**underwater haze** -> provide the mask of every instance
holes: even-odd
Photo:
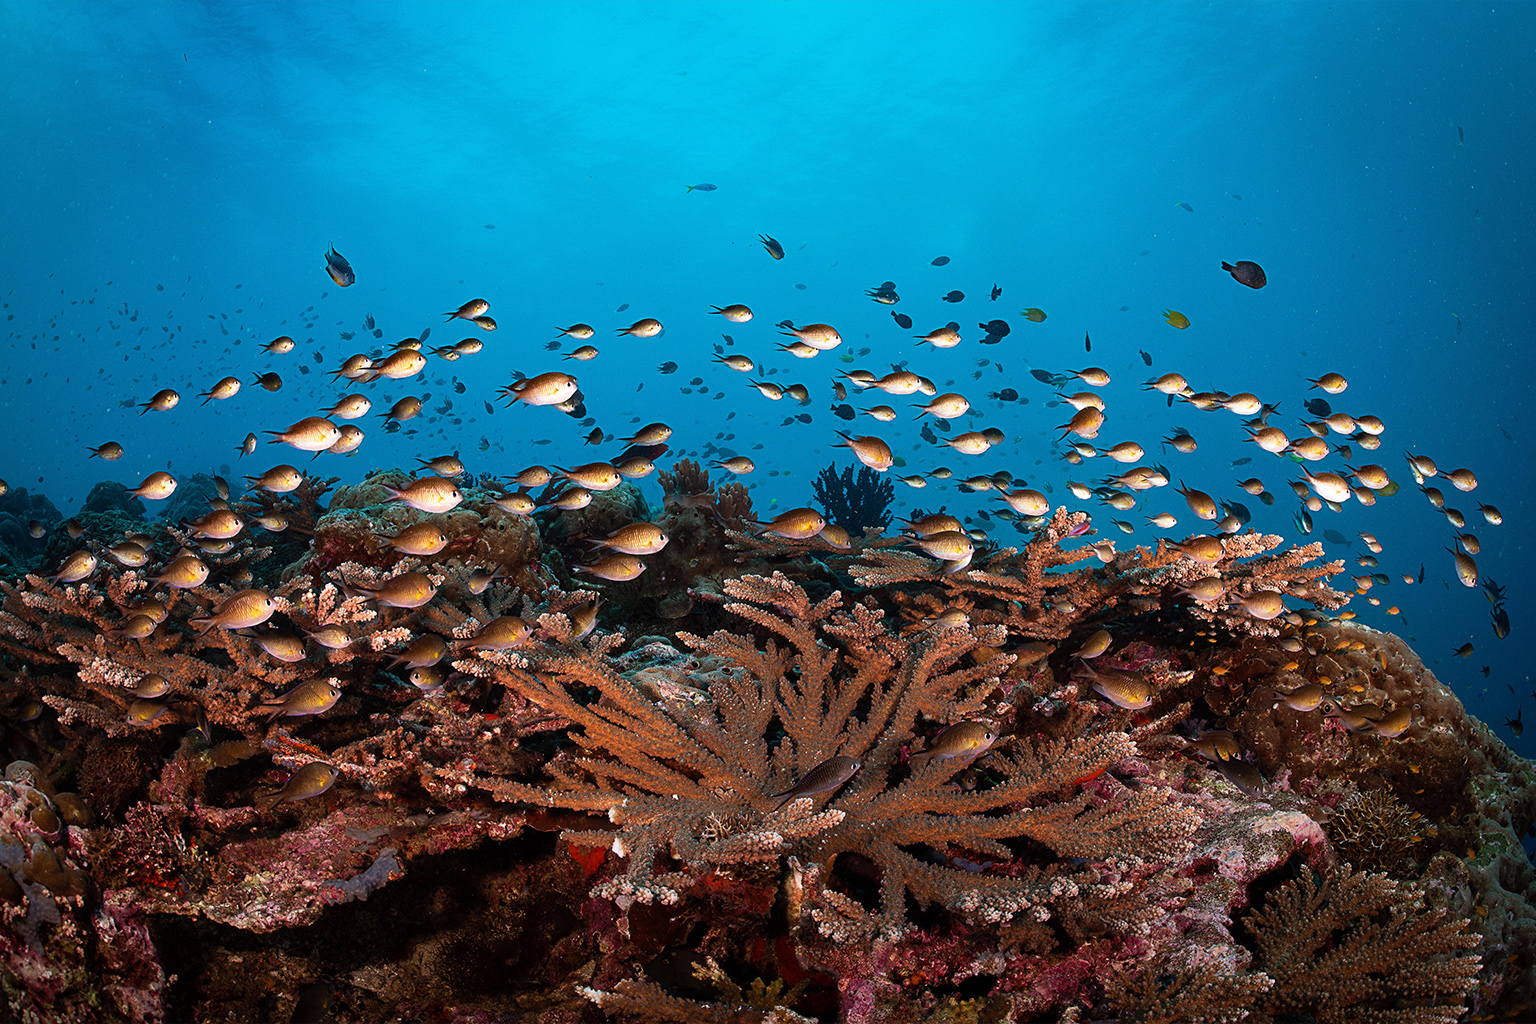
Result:
[[[919,490],[897,483],[897,513],[946,508],[1003,545],[1023,541],[995,494],[961,491],[959,477],[1001,471],[1095,517],[1096,538],[1151,545],[1161,533],[1146,517],[1172,511],[1182,538],[1198,523],[1175,489],[1181,483],[1248,506],[1254,527],[1300,543],[1299,463],[1246,442],[1242,417],[1169,400],[1139,383],[1176,370],[1197,390],[1258,394],[1290,437],[1305,435],[1309,400],[1384,421],[1380,448],[1332,455],[1327,465],[1384,465],[1399,493],[1310,515],[1328,558],[1389,578],[1352,603],[1360,622],[1401,633],[1481,719],[1514,719],[1532,689],[1522,636],[1531,623],[1529,517],[1535,473],[1524,424],[1532,406],[1533,65],[1536,7],[1512,4],[626,4],[38,3],[0,4],[4,327],[0,475],[71,516],[100,479],[134,485],[155,470],[243,478],[285,461],[354,483],[368,472],[457,452],[473,475],[506,478],[532,463],[568,466],[615,454],[618,444],[583,445],[592,424],[619,438],[660,419],[676,430],[666,458],[754,459],[747,483],[762,517],[810,503],[810,480],[826,463],[856,464],[835,431],[884,437],[898,461],[890,476],[955,471]],[[432,358],[422,378],[372,384],[363,445],[347,456],[238,445],[328,408],[344,393],[329,371],[408,336],[441,347],[474,335],[484,351],[452,362]],[[1106,457],[1068,464],[1061,428],[1073,412],[1042,379],[1096,365],[1110,373],[1101,446],[1134,439],[1172,478],[1126,513],[1070,496],[1068,481],[1095,483],[1116,470]],[[906,365],[973,403],[954,431],[999,427],[1007,440],[976,457],[928,442],[907,397],[831,391],[839,373]],[[515,377],[558,370],[577,374],[591,425],[551,408],[508,408],[495,394]],[[1458,532],[1420,493],[1404,453],[1476,472],[1474,493],[1437,483],[1468,523]],[[1460,531],[1476,534],[1480,573],[1506,587],[1511,639],[1495,637],[1485,590],[1460,585],[1450,552]],[[805,361],[783,351],[779,322],[835,324],[843,345]],[[747,379],[807,384],[811,402],[767,401]],[[442,316],[477,296],[489,300],[495,332]],[[424,398],[422,414],[390,431],[378,414],[407,394]],[[564,360],[577,345],[558,328],[593,324],[595,360]],[[1262,265],[1268,284],[1246,288],[1221,268],[1242,259]],[[914,338],[954,321],[962,342],[937,350]],[[325,274],[331,245],[356,272],[344,289]],[[196,397],[228,373],[245,385],[228,401]],[[713,361],[717,352],[747,354],[759,367],[749,376]],[[881,402],[898,410],[895,422],[840,416]],[[653,339],[615,333],[646,316],[666,325]],[[1380,539],[1379,566],[1360,568],[1362,530]],[[163,387],[182,395],[166,413],[137,408]],[[1257,475],[1278,500],[1266,506],[1236,486]],[[1162,445],[1177,425],[1199,441],[1188,455]],[[748,324],[710,314],[735,302],[755,310]],[[1349,381],[1338,395],[1308,386],[1327,372]],[[993,345],[978,325],[1000,317],[1012,331]],[[116,463],[87,457],[108,440],[126,450]],[[866,295],[889,280],[901,299],[892,307]],[[296,339],[291,354],[261,352],[279,334]],[[250,383],[271,370],[284,382],[272,393]]]
[[[1405,478],[1404,450],[1477,471],[1477,500],[1505,511],[1504,528],[1477,523],[1483,572],[1510,586],[1510,620],[1531,620],[1523,513],[1536,480],[1523,426],[1531,406],[1531,70],[1527,50],[1536,16],[1526,5],[932,5],[693,5],[368,5],[236,3],[9,3],[0,7],[5,45],[5,326],[9,344],[0,421],[12,442],[2,475],[71,514],[100,478],[135,484],[153,470],[261,473],[275,456],[236,457],[246,431],[277,430],[336,401],[328,370],[375,343],[361,323],[372,314],[385,342],[433,331],[432,345],[460,338],[438,313],[485,295],[500,326],[473,362],[432,362],[425,415],[395,434],[372,428],[357,453],[320,462],[343,479],[457,450],[476,475],[581,460],[585,427],[549,412],[483,405],[512,375],[572,366],[544,348],[558,326],[593,323],[601,358],[578,366],[588,409],[607,432],[662,418],[680,429],[675,450],[756,454],[758,507],[806,505],[808,478],[836,453],[828,378],[849,368],[907,362],[969,394],[980,420],[1009,432],[1009,444],[971,460],[1065,496],[1053,392],[1027,374],[1102,365],[1128,408],[1106,431],[1155,451],[1172,423],[1192,429],[1201,450],[1161,458],[1180,478],[1221,498],[1270,458],[1218,415],[1143,401],[1131,384],[1176,369],[1196,388],[1260,394],[1296,433],[1311,379],[1335,371],[1350,379],[1344,410],[1379,415],[1388,427],[1374,461]],[[1399,497],[1315,519],[1348,540],[1329,557],[1359,556],[1358,530],[1379,534],[1389,574],[1426,572],[1422,590],[1385,587],[1403,622],[1361,608],[1368,621],[1412,635],[1425,658],[1482,715],[1511,718],[1528,691],[1528,663],[1491,634],[1486,600],[1455,585],[1448,528],[1407,481]],[[763,401],[710,353],[724,332],[751,356],[814,387],[805,411]],[[859,362],[805,364],[776,352],[779,319],[835,323]],[[885,432],[912,472],[969,461],[925,444],[905,414]],[[972,511],[996,505],[949,488],[899,493],[899,505]],[[862,292],[892,280],[918,332],[902,330]],[[1289,534],[1295,502],[1284,493],[1273,509],[1252,504],[1258,527]],[[952,320],[963,328],[961,347],[932,353],[910,340]],[[248,383],[238,398],[201,407],[194,396],[228,373]],[[1238,258],[1262,264],[1270,284],[1250,291],[1220,270]],[[333,287],[322,255],[332,243],[356,268],[355,287]],[[165,386],[181,391],[181,407],[144,416],[134,406]],[[1001,316],[1015,327],[1002,344],[979,347],[977,324]],[[723,324],[707,310],[736,301],[758,310],[752,324]],[[668,325],[659,339],[613,338],[641,315]],[[1182,503],[1167,487],[1129,522]],[[123,443],[123,460],[103,466],[85,448]],[[290,356],[257,352],[279,334],[299,341]],[[270,369],[285,379],[277,394],[248,385]],[[782,240],[784,261],[766,257],[758,233]],[[421,386],[372,395],[376,412]],[[1162,309],[1187,313],[1189,330],[1163,324]],[[1010,386],[1030,405],[985,401]],[[679,394],[696,377],[711,393]]]
[[[1329,543],[1330,558],[1362,555],[1357,531],[1374,531],[1392,576],[1425,568],[1424,587],[1385,587],[1403,620],[1360,608],[1372,625],[1399,629],[1478,714],[1511,718],[1528,691],[1528,663],[1491,633],[1484,596],[1456,585],[1450,530],[1407,479],[1404,450],[1477,471],[1480,488],[1461,502],[1482,542],[1481,571],[1510,586],[1510,620],[1530,621],[1525,514],[1535,478],[1523,426],[1531,407],[1531,40],[1536,12],[1524,5],[932,5],[647,5],[270,5],[266,3],[9,3],[0,7],[5,45],[5,382],[6,482],[42,493],[67,517],[100,478],[135,484],[153,470],[258,473],[276,460],[267,447],[237,458],[246,431],[277,430],[336,401],[330,370],[349,354],[382,347],[361,324],[371,314],[385,342],[432,332],[432,345],[464,336],[438,314],[484,294],[499,325],[474,361],[430,364],[424,385],[386,387],[373,404],[428,390],[427,412],[396,434],[373,427],[353,457],[324,456],[319,467],[344,479],[458,450],[473,473],[506,476],[533,462],[581,462],[585,427],[549,411],[484,406],[510,375],[577,366],[590,413],[609,432],[664,418],[680,431],[673,450],[755,454],[758,507],[806,505],[808,478],[836,453],[829,378],[849,368],[906,362],[970,395],[980,421],[1008,430],[1009,442],[972,461],[1066,496],[1056,426],[1067,419],[1028,370],[1106,367],[1127,409],[1106,431],[1155,452],[1171,424],[1191,428],[1201,450],[1160,456],[1179,479],[1224,498],[1267,461],[1229,416],[1144,401],[1131,384],[1176,369],[1196,388],[1260,394],[1295,434],[1312,378],[1335,371],[1350,379],[1345,408],[1386,422],[1377,461],[1408,486],[1392,499],[1314,518],[1350,543]],[[712,356],[723,332],[750,356],[812,386],[806,410],[769,404]],[[802,363],[776,351],[779,319],[835,323],[858,361]],[[885,432],[911,472],[969,461],[925,443],[904,412]],[[592,322],[601,357],[574,365],[546,344],[572,322]],[[899,507],[997,508],[949,486],[899,492]],[[1292,535],[1292,496],[1253,506],[1257,527]],[[963,328],[961,347],[933,353],[911,339],[953,320]],[[248,383],[235,399],[201,407],[194,397],[228,372]],[[1270,284],[1250,291],[1220,269],[1239,258],[1262,264]],[[322,255],[332,243],[356,269],[355,287],[333,287]],[[864,293],[893,280],[913,333]],[[180,408],[144,415],[134,406],[165,386],[181,391]],[[1008,339],[980,348],[976,324],[1000,316],[1013,324]],[[613,338],[641,315],[668,325],[659,339]],[[722,324],[709,310],[736,301],[758,310],[752,324]],[[1170,486],[1126,521],[1182,506]],[[107,440],[127,451],[113,466],[87,456]],[[290,356],[257,352],[279,334],[299,341]],[[1504,510],[1505,527],[1482,525],[1476,501]],[[250,377],[280,371],[283,391],[258,391]],[[782,262],[763,253],[759,232],[783,241]],[[1029,405],[985,401],[1008,386]],[[1162,309],[1186,314],[1186,331],[1165,324]],[[697,377],[711,393],[679,395]]]

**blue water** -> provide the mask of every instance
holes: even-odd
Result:
[[[1388,427],[1375,461],[1405,485],[1397,497],[1313,517],[1354,543],[1328,546],[1354,573],[1361,529],[1379,536],[1397,620],[1357,599],[1361,620],[1402,632],[1477,714],[1498,724],[1530,694],[1531,559],[1523,538],[1532,504],[1532,196],[1535,8],[1528,5],[1200,4],[87,4],[1,4],[0,283],[10,355],[0,373],[0,476],[47,496],[68,516],[100,478],[136,483],[152,470],[252,472],[308,457],[273,446],[241,461],[233,450],[248,431],[279,430],[338,396],[325,373],[347,356],[432,330],[429,345],[482,335],[483,354],[370,388],[376,414],[402,395],[430,392],[427,414],[389,435],[375,414],[356,457],[323,456],[314,467],[352,482],[371,469],[459,451],[475,474],[591,460],[583,425],[552,410],[482,406],[513,373],[575,368],[597,424],[618,436],[651,419],[673,423],[675,451],[752,454],[759,511],[802,505],[840,427],[887,438],[913,474],[947,464],[962,475],[1006,469],[1066,502],[1065,481],[1100,479],[1111,464],[1066,467],[1053,440],[1069,415],[1027,369],[1107,368],[1105,445],[1135,438],[1182,481],[1251,507],[1256,527],[1292,537],[1294,466],[1244,444],[1237,416],[1166,406],[1137,382],[1176,369],[1197,388],[1258,392],[1297,437],[1309,378],[1337,370],[1351,381],[1335,409],[1380,415]],[[903,410],[894,424],[831,415],[830,377],[855,365],[883,372],[899,360],[974,400],[973,425],[1005,428],[1009,443],[974,458],[924,444],[901,399],[863,396]],[[1478,473],[1473,496],[1445,489],[1481,540],[1480,570],[1509,587],[1510,640],[1493,637],[1486,598],[1454,580],[1448,527],[1407,478],[1405,449]],[[710,356],[723,331],[746,353],[813,389],[808,409],[766,402]],[[918,348],[863,291],[891,279],[920,332],[957,320],[966,342],[947,352]],[[804,363],[774,351],[779,320],[836,324],[844,347]],[[950,484],[897,492],[901,510],[997,507]],[[577,320],[598,327],[596,362],[564,362],[544,345]],[[1168,510],[1195,524],[1171,487],[1128,515],[1091,504],[1103,536],[1135,543],[1108,523]],[[479,295],[501,327],[490,335],[440,316]],[[322,255],[331,243],[353,263],[358,281],[342,291],[325,276]],[[1219,270],[1238,258],[1260,261],[1271,283],[1253,292]],[[229,372],[248,382],[237,398],[200,408],[195,395]],[[123,407],[169,385],[184,397],[169,414]],[[1201,444],[1191,456],[1157,449],[1173,424],[1190,427]],[[614,330],[647,315],[668,325],[661,339],[615,338]],[[981,347],[976,323],[1000,316],[1014,327],[1004,344]],[[740,301],[758,312],[751,324],[723,324],[708,308]],[[1233,484],[1259,474],[1280,500],[1266,509]],[[284,333],[300,342],[294,354],[267,358],[256,346]],[[109,467],[84,448],[118,439],[129,454]],[[272,368],[287,382],[273,395],[248,383]],[[1011,385],[1029,405],[988,402],[985,394]],[[1480,522],[1477,499],[1503,509],[1502,528]],[[755,239],[775,235],[789,255],[772,262]],[[1191,318],[1184,332],[1163,323],[1164,307]],[[1017,315],[1027,305],[1049,312],[1038,325]],[[1423,564],[1424,586],[1400,583]],[[680,394],[698,376],[710,393]]]

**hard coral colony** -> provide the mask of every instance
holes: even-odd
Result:
[[[683,458],[657,474],[663,502],[653,511],[635,483],[655,470],[673,430],[661,422],[638,430],[612,461],[473,478],[456,455],[422,460],[422,475],[379,471],[348,487],[280,465],[237,499],[222,478],[149,481],[81,516],[49,568],[4,584],[0,621],[10,764],[0,785],[0,911],[10,1014],[19,1018],[167,1019],[167,935],[247,951],[239,932],[340,935],[379,919],[353,901],[420,908],[446,871],[468,872],[492,906],[439,921],[413,941],[467,956],[501,988],[425,979],[427,957],[399,953],[388,982],[358,949],[326,969],[264,949],[278,987],[261,996],[195,981],[198,1005],[241,1016],[318,998],[340,1019],[521,1013],[531,1020],[1030,1020],[1455,1020],[1465,1012],[1512,1013],[1536,983],[1536,919],[1521,838],[1536,818],[1536,777],[1395,637],[1354,622],[1345,607],[1375,582],[1333,589],[1344,563],[1244,527],[1245,515],[1186,485],[1185,502],[1217,531],[1120,550],[1090,519],[1003,473],[964,479],[969,492],[999,491],[1021,548],[946,513],[916,511],[890,534],[892,449],[877,437],[844,435],[864,469],[828,467],[814,485],[821,505],[758,519],[748,489]],[[1266,434],[1272,410],[1252,395],[1194,391],[1174,373],[1146,385],[1200,409],[1237,411],[1274,452],[1317,447]],[[1303,472],[1301,516],[1385,490],[1385,471]],[[1095,450],[1106,403],[1094,391],[1073,396],[1066,457],[1140,461],[1140,444]],[[585,415],[578,379],[556,370],[510,383],[507,402]],[[360,384],[416,375],[426,361],[413,338],[389,354],[355,355],[334,372]],[[1124,510],[1173,475],[1146,464],[1074,493]],[[318,416],[272,434],[300,451],[349,451],[346,431]],[[914,371],[849,371],[842,380],[897,396],[938,390]],[[788,355],[809,359],[842,343],[833,327],[785,323]],[[175,493],[188,519],[149,524],[138,501]],[[963,457],[1002,442],[1002,430],[965,432],[945,443]],[[493,330],[484,299],[447,314]],[[925,404],[945,430],[969,402]],[[1370,450],[1380,423],[1357,417],[1355,443]],[[1109,383],[1095,367],[1042,381]],[[354,271],[332,249],[326,268],[339,285]],[[619,332],[652,338],[663,326],[648,317]],[[727,453],[722,470],[749,474],[754,462]],[[493,867],[454,858],[475,848]],[[1412,458],[1421,485],[1435,467]]]

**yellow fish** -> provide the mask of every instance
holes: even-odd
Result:
[[[1168,324],[1178,329],[1184,329],[1191,325],[1188,318],[1180,312],[1172,310],[1164,310],[1162,314]]]

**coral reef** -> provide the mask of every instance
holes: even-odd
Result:
[[[659,513],[629,484],[599,493],[585,510],[517,516],[465,479],[455,508],[429,513],[388,498],[412,478],[395,470],[334,491],[319,477],[286,494],[191,495],[240,521],[232,536],[213,539],[195,521],[154,523],[107,494],[0,593],[0,708],[11,767],[0,785],[0,939],[10,1017],[135,1020],[279,1017],[318,1000],[339,1020],[387,1017],[868,1022],[1088,1019],[1132,1021],[1400,1020],[1412,1024],[1515,1013],[1536,991],[1536,876],[1519,842],[1536,821],[1536,773],[1473,718],[1401,640],[1351,622],[1318,549],[1250,532],[1114,551],[1084,514],[1056,510],[1019,549],[979,543],[969,564],[940,563],[873,529],[840,544],[759,534],[746,493],[685,459],[665,473]],[[569,571],[617,527],[650,520],[667,539],[636,578],[579,585]],[[419,525],[438,527],[435,554],[409,554],[391,539]],[[265,981],[212,970],[213,958],[238,956]],[[324,971],[294,949],[306,940],[326,949]]]

